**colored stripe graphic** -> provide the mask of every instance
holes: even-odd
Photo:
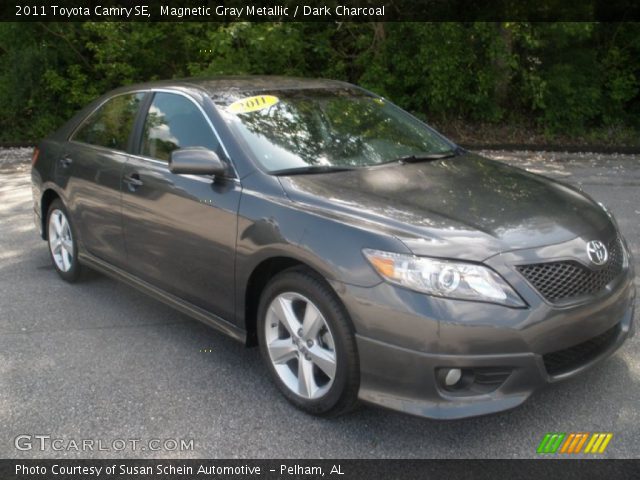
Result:
[[[586,447],[584,453],[590,453],[591,451],[591,449],[598,437],[598,435],[597,434],[593,434]]]
[[[538,447],[537,452],[543,454],[551,454],[555,453],[560,446],[562,442],[566,435],[565,433],[547,433]]]
[[[588,433],[583,433],[581,438],[574,451],[573,451],[569,453],[573,453],[577,454],[580,453],[580,452],[588,437],[589,436]]]
[[[606,437],[602,444],[598,453],[604,453],[609,443],[613,436],[613,434],[612,433],[608,433],[607,435],[606,433]]]
[[[610,433],[594,433],[587,446],[584,453],[599,454],[604,453],[613,435]]]
[[[564,439],[566,434],[564,433],[558,433],[557,436],[556,440],[552,447],[548,453],[556,453],[561,444],[563,439]]]
[[[574,446],[573,443],[575,443],[575,438],[576,440],[577,435],[573,433],[572,433],[567,436],[567,437],[559,453],[568,453],[568,450],[572,450]]]
[[[611,433],[568,433],[550,432],[544,436],[537,449],[537,454],[578,454],[583,453],[600,454],[604,453],[614,435]],[[582,449],[586,443],[586,449]]]
[[[543,437],[543,439],[539,445],[539,446],[536,453],[541,454],[545,452],[546,445],[549,440],[552,434],[548,433]]]

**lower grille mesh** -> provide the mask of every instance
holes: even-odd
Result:
[[[609,260],[605,266],[594,271],[577,262],[571,261],[550,262],[516,266],[517,269],[545,299],[551,302],[556,302],[584,295],[589,295],[599,292],[622,272],[623,266],[623,251],[620,239],[615,239],[608,244]]]
[[[544,364],[549,375],[557,375],[577,368],[594,358],[609,346],[614,341],[618,334],[620,325],[618,324],[604,333],[585,342],[563,350],[553,352],[543,355]]]

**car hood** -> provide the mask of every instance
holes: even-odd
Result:
[[[577,189],[505,164],[468,153],[463,155],[435,161],[387,165],[332,173],[279,177],[286,195],[301,207],[351,223],[360,228],[375,229],[396,236],[415,254],[457,258],[480,261],[498,253],[559,243],[583,236],[596,238],[613,227],[605,211]]]

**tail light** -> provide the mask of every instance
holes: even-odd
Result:
[[[35,147],[33,152],[32,159],[32,167],[35,166],[36,163],[38,159],[40,151],[39,150],[37,147]]]

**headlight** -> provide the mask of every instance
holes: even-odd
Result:
[[[420,292],[432,295],[452,298],[490,302],[515,307],[522,307],[526,305],[515,291],[494,271],[484,266],[468,263],[455,262],[368,249],[363,249],[364,255],[379,274],[389,282]]]

